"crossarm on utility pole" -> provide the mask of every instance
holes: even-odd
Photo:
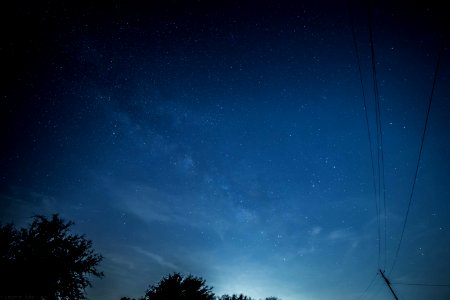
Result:
[[[380,270],[381,275],[385,281],[389,288],[396,300],[398,300],[398,298],[391,286],[391,283],[390,282],[386,277],[383,271],[380,268],[379,272]]]

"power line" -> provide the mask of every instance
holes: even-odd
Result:
[[[416,286],[433,287],[450,287],[450,284],[435,284],[417,283],[409,283],[395,282],[391,282],[391,284],[398,285],[403,285]]]
[[[387,249],[386,245],[387,239],[387,231],[386,227],[387,223],[385,188],[384,171],[384,159],[383,140],[383,136],[381,122],[381,110],[377,76],[376,65],[376,59],[373,38],[373,33],[372,16],[373,12],[372,7],[372,1],[369,1],[368,16],[369,34],[371,54],[372,75],[373,83],[374,96],[375,108],[376,124],[377,140],[377,154],[378,188],[379,206],[383,201],[384,213],[384,267],[385,269],[386,261]]]
[[[374,191],[376,212],[378,231],[378,267],[380,267],[381,245],[380,246],[381,241],[380,222],[378,202],[377,189],[375,170],[374,163],[373,144],[370,129],[368,114],[367,103],[363,81],[359,51],[357,43],[355,28],[353,18],[353,13],[352,9],[351,0],[347,2],[348,5],[349,15],[351,26],[352,31],[353,45],[355,49],[355,53],[356,55],[359,75],[361,88],[362,92],[363,100],[365,114],[365,118],[369,143],[370,155],[371,161],[371,165],[373,181],[373,187]]]
[[[383,286],[384,285],[380,284],[376,290],[371,296],[369,299],[371,300],[374,299],[379,299],[378,294],[380,293]],[[381,283],[381,281],[379,282]]]
[[[355,300],[359,300],[363,298],[361,297],[364,297],[367,292],[371,287],[375,281],[375,280],[379,275],[379,273],[377,272],[370,282],[368,286],[365,289]]]
[[[421,141],[418,158],[416,164],[415,172],[411,190],[408,204],[404,220],[401,233],[394,260],[391,268],[390,273],[392,273],[396,263],[401,246],[406,226],[414,193],[416,181],[419,169],[420,162],[423,149],[424,142],[427,129],[430,111],[438,74],[441,59],[447,35],[447,33],[445,33],[438,55],[435,69],[433,81],[426,114],[425,122],[422,134]]]

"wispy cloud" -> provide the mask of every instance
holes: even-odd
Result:
[[[179,267],[177,266],[173,263],[167,260],[163,257],[162,256],[152,252],[145,250],[141,247],[133,246],[134,247],[130,247],[138,253],[144,255],[161,266],[164,267],[174,270],[179,270]]]
[[[318,226],[314,227],[309,231],[309,233],[311,236],[315,236],[319,235],[322,232],[322,228]]]
[[[313,246],[309,246],[311,247],[305,247],[298,250],[297,253],[299,256],[303,256],[309,254],[314,254],[316,252],[316,248]]]
[[[331,241],[335,241],[346,240],[350,239],[353,236],[348,230],[344,229],[336,229],[332,231],[327,235],[327,239]]]
[[[118,265],[123,269],[123,268],[128,269],[135,269],[135,265],[134,261],[129,259],[128,257],[114,253],[105,253],[105,258],[106,258],[114,263]]]
[[[237,220],[248,222],[256,219],[256,216],[251,212],[247,210],[240,210],[228,201],[219,197],[214,199],[214,202],[210,199],[201,195],[174,195],[166,193],[154,188],[140,184],[129,183],[118,186],[109,183],[110,195],[114,200],[116,208],[140,219],[147,223],[151,223],[155,222],[180,226],[184,228],[187,227],[195,228],[201,231],[212,231],[223,240],[225,234],[234,227]]]
[[[24,226],[29,223],[32,217],[39,214],[48,215],[58,212],[61,212],[62,210],[58,203],[57,199],[49,195],[43,194],[27,188],[18,186],[11,187],[11,193],[7,194],[0,194],[0,208],[3,213],[2,217],[4,222],[13,222],[19,226]]]

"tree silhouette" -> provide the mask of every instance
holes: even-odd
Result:
[[[227,294],[223,295],[217,300],[254,300],[250,297],[246,296],[242,294],[238,295],[234,294],[231,296]]]
[[[235,294],[234,294],[231,296],[227,294],[225,294],[217,298],[217,300],[254,300],[253,298],[246,296],[242,294],[237,295]],[[276,297],[267,297],[263,300],[282,300]]]
[[[96,267],[102,259],[101,255],[95,253],[92,249],[92,242],[83,236],[70,234],[69,229],[74,223],[70,221],[65,223],[56,213],[49,219],[40,215],[35,217],[28,229],[24,228],[18,230],[14,228],[13,224],[0,225],[0,297],[14,297],[14,299],[26,298],[41,299],[85,299],[84,289],[91,285],[88,275],[102,277],[103,273],[98,271]]]
[[[184,277],[178,273],[168,275],[161,280],[158,285],[149,287],[146,293],[144,299],[149,300],[214,300],[214,295],[211,287],[208,287],[203,279],[199,277],[195,277],[191,275]]]

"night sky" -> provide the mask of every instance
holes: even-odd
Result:
[[[450,287],[397,284],[450,284],[450,57],[445,32],[450,20],[448,10],[434,4],[384,1],[363,2],[329,1],[147,1],[153,4],[124,1],[87,2],[73,1],[6,1],[1,4],[1,82],[0,220],[24,227],[33,215],[59,213],[63,219],[75,221],[74,231],[92,240],[94,249],[105,257],[99,268],[105,273],[104,279],[93,279],[93,288],[87,290],[89,299],[115,299],[142,296],[149,284],[155,284],[172,271],[204,277],[217,295],[243,293],[257,299],[274,295],[284,300],[365,299],[394,299],[378,271],[384,269],[400,299],[450,299]],[[413,185],[430,97],[432,101],[407,222],[405,218]],[[404,223],[404,236],[397,253]]]

